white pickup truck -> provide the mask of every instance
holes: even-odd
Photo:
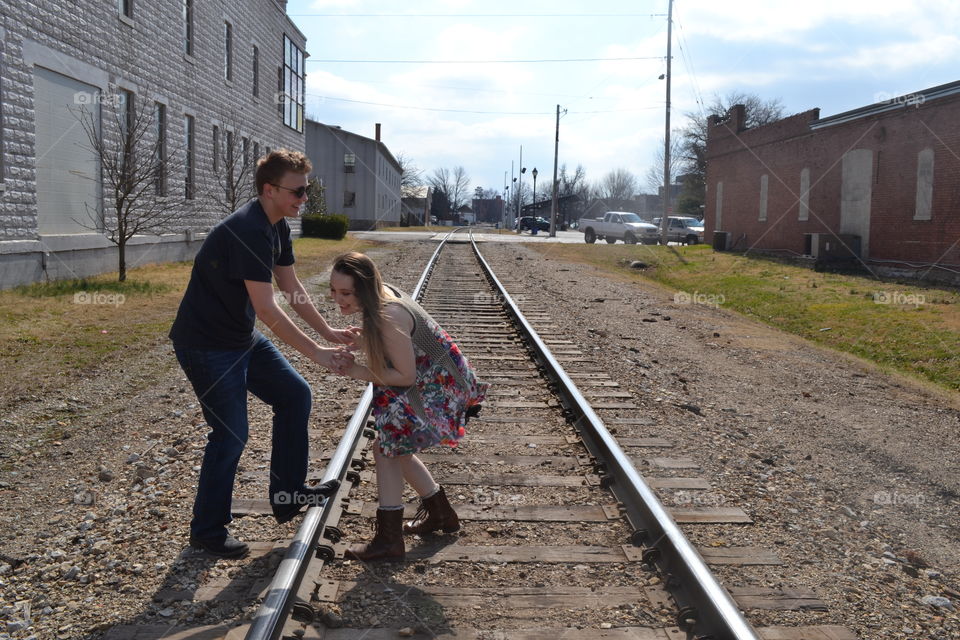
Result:
[[[645,244],[657,244],[659,230],[655,225],[645,222],[635,213],[610,211],[604,213],[602,218],[597,219],[589,218],[581,218],[577,227],[583,231],[585,242],[594,243],[598,239],[605,239],[607,243],[612,244],[620,239],[627,244],[635,244],[639,242]]]
[[[684,244],[695,244],[704,242],[704,223],[695,217],[668,216],[668,242],[676,242]],[[654,218],[653,222],[659,229],[661,218]]]

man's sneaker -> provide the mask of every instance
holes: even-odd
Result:
[[[224,538],[204,539],[197,538],[193,536],[190,537],[190,546],[203,551],[214,556],[226,558],[237,558],[247,555],[250,546],[229,535]]]
[[[304,507],[322,506],[327,498],[335,494],[340,486],[340,480],[333,479],[316,486],[306,486],[295,492],[291,497],[289,493],[276,493],[273,508],[274,517],[279,524],[285,524],[299,515]]]
[[[302,489],[300,493],[307,495],[326,497],[334,495],[340,487],[340,481],[337,479],[332,479],[315,486],[307,486]]]

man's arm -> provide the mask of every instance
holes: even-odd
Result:
[[[299,329],[281,308],[276,303],[272,283],[247,280],[243,280],[257,316],[272,332],[289,345],[324,367],[337,371],[342,368],[340,364],[334,362],[334,354],[338,353],[338,349],[321,347]],[[340,354],[338,358],[344,357]]]
[[[352,327],[342,330],[332,329],[318,311],[296,274],[294,266],[274,266],[274,273],[279,289],[285,294],[288,301],[295,312],[327,341],[338,344],[353,344],[359,332],[358,328]]]

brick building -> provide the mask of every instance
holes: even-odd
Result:
[[[114,135],[108,124],[132,113],[144,113],[152,122],[144,143],[148,147],[159,137],[170,156],[159,197],[181,202],[189,192],[189,216],[162,235],[136,236],[128,242],[127,265],[191,258],[199,245],[199,236],[225,215],[212,194],[222,193],[223,158],[234,157],[251,164],[270,148],[305,149],[303,126],[305,38],[287,16],[284,0],[140,2],[95,0],[0,0],[0,148],[0,287],[53,278],[81,277],[117,268],[116,250],[100,228],[111,223],[100,158],[94,152],[77,116],[81,107],[92,113],[104,138]]]
[[[315,168],[311,177],[320,179],[325,188],[327,211],[348,216],[350,230],[366,230],[386,226],[399,226],[402,211],[400,190],[401,166],[381,140],[381,125],[376,123],[374,139],[345,130],[340,127],[306,120],[306,152]]]
[[[933,279],[955,280],[960,273],[960,128],[960,81],[822,119],[817,108],[760,127],[745,129],[745,109],[738,104],[723,118],[712,116],[708,124],[707,163],[706,233],[709,239],[716,230],[729,249],[781,252],[786,254],[841,257],[846,253],[876,273],[905,274],[918,273]]]

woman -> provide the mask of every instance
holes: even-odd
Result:
[[[368,365],[355,363],[344,371],[345,375],[374,383],[373,414],[378,435],[374,444],[379,502],[375,538],[369,543],[350,547],[345,557],[362,561],[403,560],[405,553],[403,533],[422,534],[441,530],[447,533],[459,530],[459,520],[442,489],[415,454],[433,445],[455,446],[463,435],[467,418],[477,413],[488,386],[478,381],[467,360],[447,333],[411,298],[394,287],[384,284],[376,265],[365,254],[350,252],[335,259],[331,275],[331,295],[344,315],[362,313],[363,325],[360,341]],[[403,481],[409,482],[421,499],[421,506],[413,522],[403,524]]]

